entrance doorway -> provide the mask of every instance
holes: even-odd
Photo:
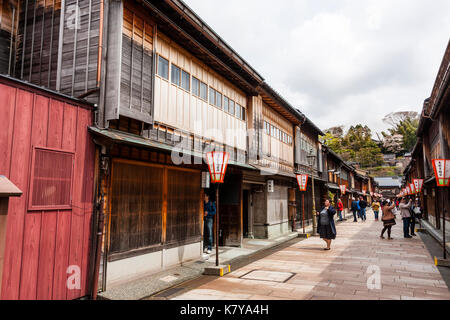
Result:
[[[243,232],[244,238],[248,238],[249,236],[249,208],[251,204],[250,201],[249,190],[243,190]]]

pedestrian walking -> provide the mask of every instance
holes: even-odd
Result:
[[[353,222],[357,222],[357,213],[359,216],[358,201],[357,202],[355,198],[354,198],[352,198],[352,200],[351,209],[353,214],[354,220]]]
[[[360,216],[363,222],[367,221],[366,220],[366,213],[367,203],[361,195],[359,203],[360,209]]]
[[[382,214],[381,220],[383,221],[383,227],[380,238],[385,240],[384,235],[384,234],[387,230],[388,235],[388,239],[390,240],[394,239],[391,236],[391,229],[393,225],[396,225],[395,216],[392,210],[395,208],[395,202],[391,205],[389,206],[387,202],[383,200],[382,207],[383,205]]]
[[[410,198],[408,203],[406,203],[407,198],[402,198],[399,205],[400,210],[403,222],[404,239],[405,238],[412,238],[411,234],[410,236],[409,234],[411,222],[411,214],[410,210],[412,205],[412,201]]]
[[[212,250],[213,240],[213,227],[214,217],[216,213],[216,207],[215,202],[210,201],[209,199],[209,195],[205,194],[204,203],[204,217],[205,231],[204,248],[204,252],[210,254]]]
[[[375,221],[379,221],[379,211],[381,206],[380,202],[376,199],[372,204],[372,208],[374,212],[375,217]]]
[[[338,213],[339,221],[343,221],[342,213],[343,211],[343,204],[340,198],[339,197],[337,204],[338,209]]]
[[[332,207],[328,198],[325,202],[323,207],[320,212],[317,212],[317,220],[318,218],[317,227],[317,231],[322,239],[326,242],[327,246],[324,250],[331,250],[331,242],[335,239],[337,234],[336,229],[334,222],[334,215],[336,214],[336,210]]]

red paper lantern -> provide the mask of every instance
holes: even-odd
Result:
[[[224,183],[224,179],[226,171],[229,158],[229,153],[225,152],[217,152],[213,152],[207,153],[206,158],[211,178],[211,183]]]
[[[347,185],[340,185],[340,190],[343,195],[345,195],[346,191],[347,191],[346,186]]]
[[[423,185],[424,183],[424,179],[413,179],[414,185],[417,192],[418,193],[422,192]]]
[[[413,195],[417,193],[416,189],[415,191],[415,187],[414,183],[410,183],[409,186],[411,191],[411,195]]]
[[[308,175],[304,174],[302,175],[298,175],[296,176],[300,191],[306,191],[307,187],[308,177]]]
[[[448,159],[433,159],[432,162],[433,162],[433,166],[436,179],[437,186],[442,187],[450,186],[450,160]]]

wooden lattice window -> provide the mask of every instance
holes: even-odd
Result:
[[[31,184],[29,200],[29,210],[50,210],[71,209],[72,205],[72,186],[73,172],[74,154],[70,152],[34,147],[31,174]]]

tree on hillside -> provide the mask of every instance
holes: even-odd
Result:
[[[322,142],[339,155],[346,161],[356,162],[363,168],[376,166],[382,164],[383,160],[381,150],[377,143],[372,140],[372,136],[370,127],[360,125],[351,126],[346,133],[340,136],[331,134],[332,130],[327,130],[326,135],[322,137]]]
[[[381,132],[384,138],[383,145],[386,149],[395,150],[394,153],[401,155],[412,150],[416,142],[416,133],[419,123],[419,115],[417,112],[410,111],[400,112],[391,113],[387,115],[383,118],[383,121],[392,127],[388,129],[389,133]],[[395,142],[398,142],[398,139],[401,135],[401,149],[399,149]]]

